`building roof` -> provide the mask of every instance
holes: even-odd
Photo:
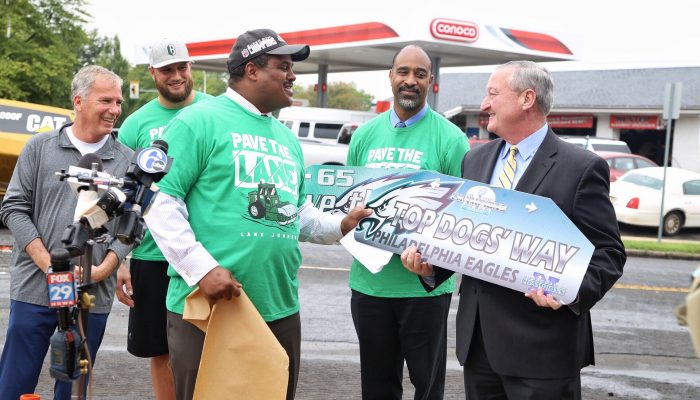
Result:
[[[553,112],[562,111],[580,111],[584,112],[605,111],[648,113],[659,114],[663,108],[665,84],[673,82],[682,82],[681,113],[700,113],[700,67],[674,67],[672,68],[642,68],[626,69],[552,72],[555,87]],[[464,111],[478,111],[484,95],[490,73],[443,73],[440,78],[440,99],[437,110],[449,117]]]

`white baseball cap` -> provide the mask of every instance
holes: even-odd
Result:
[[[151,46],[149,57],[149,63],[152,68],[160,68],[174,63],[183,62],[192,62],[189,55],[188,50],[185,44],[181,42],[169,41],[166,40]]]

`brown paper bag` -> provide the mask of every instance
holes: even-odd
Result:
[[[194,394],[194,400],[268,400],[285,399],[288,380],[288,356],[243,290],[240,296],[229,301],[220,300],[212,308],[202,293],[197,289],[187,297],[183,318],[193,324],[206,333]]]

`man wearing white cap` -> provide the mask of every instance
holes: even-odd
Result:
[[[174,383],[170,368],[166,328],[167,324],[165,302],[169,279],[167,275],[168,263],[147,230],[141,244],[133,252],[129,271],[124,267],[120,268],[117,290],[117,296],[121,302],[130,307],[127,346],[129,352],[138,357],[151,358],[151,374],[155,399],[174,399]],[[165,127],[182,108],[211,96],[193,90],[193,81],[191,71],[192,63],[185,43],[172,41],[163,41],[151,47],[149,71],[153,79],[159,95],[128,117],[121,126],[118,137],[119,141],[134,150],[147,147],[155,140],[160,139]]]

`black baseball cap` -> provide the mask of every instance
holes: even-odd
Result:
[[[303,61],[310,55],[310,49],[308,45],[288,45],[275,31],[268,29],[256,29],[245,32],[238,37],[232,49],[227,61],[227,65],[229,73],[237,67],[244,64],[262,54],[283,55],[290,55],[293,61]]]

